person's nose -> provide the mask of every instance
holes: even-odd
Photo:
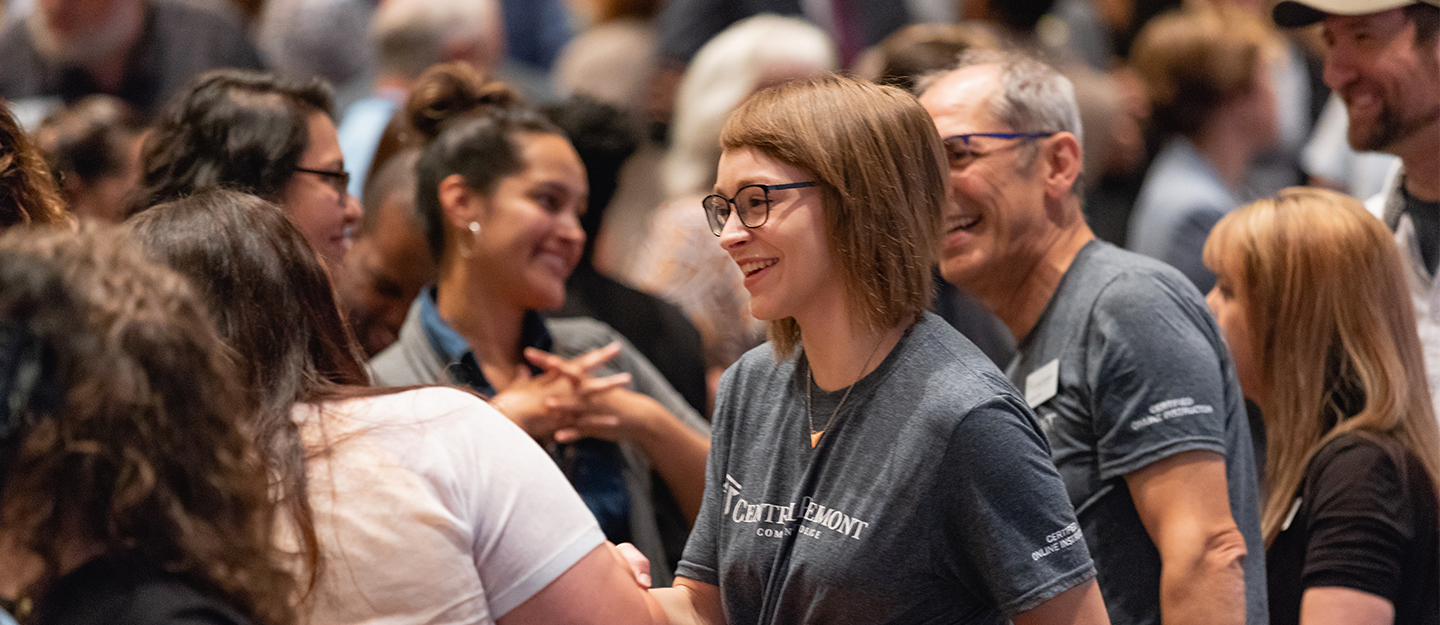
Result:
[[[344,208],[343,216],[346,224],[351,225],[358,224],[363,216],[363,210],[359,201],[355,196],[345,193],[343,198]]]
[[[1336,43],[1329,46],[1325,51],[1322,76],[1325,84],[1333,90],[1337,90],[1354,80],[1357,74],[1353,50],[1343,44]]]
[[[745,226],[736,212],[732,211],[727,217],[722,229],[719,242],[723,249],[730,250],[748,241],[752,235],[751,229]]]

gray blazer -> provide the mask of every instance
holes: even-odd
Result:
[[[633,390],[653,398],[687,426],[708,438],[711,428],[669,384],[651,363],[610,326],[591,318],[545,319],[546,326],[553,339],[553,354],[569,359],[620,340],[622,346],[620,354],[594,371],[595,376],[605,376],[623,372],[631,373]],[[418,298],[401,327],[397,342],[376,355],[368,364],[371,379],[376,386],[397,386],[431,384],[457,385],[446,372],[446,363],[427,338],[421,325]],[[668,586],[673,582],[673,572],[668,565],[658,524],[652,495],[651,466],[647,456],[634,444],[620,443],[625,460],[624,477],[630,503],[630,527],[633,544],[651,561],[653,585]]]

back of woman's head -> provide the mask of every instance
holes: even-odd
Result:
[[[280,208],[255,196],[227,190],[211,190],[151,208],[128,221],[134,237],[156,258],[189,278],[210,307],[222,337],[236,351],[250,387],[258,393],[262,406],[276,419],[289,419],[292,404],[318,399],[333,385],[366,385],[366,377],[356,347],[339,312],[329,278],[314,251]]]
[[[271,542],[273,516],[265,470],[244,423],[250,405],[202,305],[180,275],[148,262],[114,229],[86,229],[79,233],[18,229],[0,236],[0,328],[6,335],[3,361],[19,367],[0,367],[0,386],[8,390],[0,420],[8,426],[0,444],[15,452],[5,472],[0,527],[45,562],[47,570],[29,591],[39,592],[62,571],[62,557],[95,550],[102,554],[131,554],[189,581],[201,590],[240,609],[258,623],[289,623],[293,580],[275,556]]]
[[[824,75],[764,89],[740,105],[726,122],[719,139],[722,149],[754,148],[775,159],[810,173],[821,194],[830,249],[841,270],[852,311],[874,329],[889,327],[922,313],[932,297],[931,268],[937,257],[942,216],[947,201],[948,173],[944,152],[931,118],[912,96],[901,90],[834,75]],[[793,319],[771,323],[771,337],[783,355],[799,336]]]
[[[670,146],[665,158],[664,169],[666,192],[670,198],[707,193],[714,182],[720,153],[717,142],[721,127],[732,110],[758,89],[771,84],[839,69],[839,56],[834,44],[824,30],[800,18],[763,14],[736,22],[706,43],[688,66],[677,90],[674,115],[670,130]]]
[[[520,104],[516,96],[500,83],[489,82],[477,71],[463,62],[435,65],[420,76],[413,88],[405,110],[410,126],[425,144],[416,168],[416,207],[434,257],[443,264],[446,248],[446,219],[438,194],[439,182],[452,175],[461,175],[467,187],[482,195],[489,195],[501,179],[522,171],[524,165],[516,136],[528,133],[564,135],[557,127],[541,114]]]
[[[1142,81],[1151,105],[1155,124],[1163,135],[1179,134],[1191,137],[1201,131],[1228,99],[1257,89],[1256,78],[1260,65],[1268,62],[1277,41],[1267,22],[1245,10],[1225,7],[1177,10],[1154,18],[1138,33],[1131,55],[1132,64]]]
[[[1204,248],[1204,260],[1243,307],[1264,399],[1260,404],[1267,423],[1267,473],[1271,491],[1263,518],[1267,537],[1277,532],[1311,455],[1335,434],[1354,431],[1395,438],[1422,459],[1433,480],[1440,476],[1440,440],[1424,372],[1425,368],[1403,264],[1390,232],[1354,198],[1316,188],[1290,188],[1231,213],[1217,224]]]
[[[39,149],[10,112],[4,101],[0,99],[0,229],[22,224],[53,225],[67,223],[69,218],[49,167]]]
[[[141,182],[129,209],[132,214],[162,202],[174,200],[207,188],[231,188],[277,201],[309,144],[309,117],[316,113],[330,115],[333,103],[329,87],[323,81],[296,82],[262,72],[226,69],[204,73],[187,88],[167,102],[143,148]]]

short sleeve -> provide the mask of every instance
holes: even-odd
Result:
[[[719,381],[714,414],[715,428],[707,458],[703,499],[693,528],[688,539],[675,575],[713,585],[719,586],[718,535],[723,507],[721,499],[727,486],[725,476],[729,438],[727,428],[731,422],[732,402],[729,397],[733,391],[739,365],[726,370]]]
[[[431,394],[445,393],[450,418],[435,421],[428,430],[433,444],[441,448],[453,470],[452,500],[473,526],[473,556],[493,617],[498,619],[548,585],[605,540],[592,514],[548,455],[529,436],[493,408],[473,396],[451,389],[427,389]]]
[[[966,568],[979,572],[983,592],[994,600],[998,610],[1013,617],[1095,576],[1095,570],[1065,488],[1052,462],[1043,437],[1016,398],[998,396],[972,410],[954,430],[942,466],[947,473],[937,485],[953,512],[947,515],[947,534],[969,561]]]
[[[1357,441],[1340,443],[1339,450],[1323,449],[1311,467],[1312,477],[1304,494],[1310,498],[1310,524],[1302,580],[1303,587],[1338,586],[1361,590],[1396,602],[1401,584],[1401,571],[1407,548],[1415,538],[1415,515],[1393,459],[1376,444]]]
[[[1218,331],[1198,302],[1192,287],[1177,280],[1173,284],[1145,274],[1129,273],[1116,277],[1096,300],[1086,341],[1091,409],[1095,431],[1098,470],[1102,479],[1119,477],[1174,454],[1192,450],[1208,450],[1225,455],[1225,425],[1228,407],[1225,382],[1230,374],[1219,341]]]

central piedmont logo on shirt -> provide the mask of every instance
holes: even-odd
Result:
[[[743,498],[743,485],[727,473],[726,478],[723,517],[734,524],[756,524],[756,536],[771,538],[779,538],[790,534],[796,526],[801,534],[815,538],[821,538],[829,532],[857,540],[861,539],[870,523],[856,518],[842,511],[817,502],[807,496],[798,505],[793,501],[785,505],[763,502],[750,502]],[[795,524],[798,509],[802,523]],[[780,527],[765,527],[773,524]]]

